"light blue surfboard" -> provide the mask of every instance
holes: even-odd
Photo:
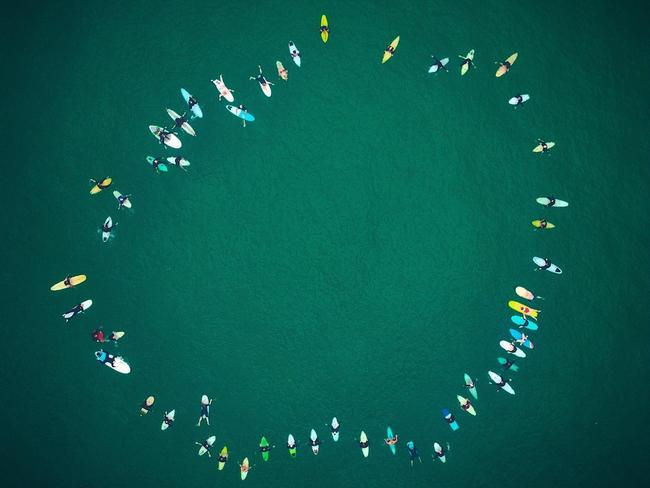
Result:
[[[202,118],[203,114],[201,109],[197,103],[191,107],[191,110],[194,116],[198,118]],[[183,88],[180,89],[180,90],[183,97],[185,101],[189,106],[189,100],[191,96],[191,95],[188,91]]]
[[[521,316],[512,316],[511,321],[515,324],[521,327],[524,327],[530,330],[538,330],[538,325],[535,323],[529,320],[525,319]]]
[[[167,166],[163,163],[159,163],[158,168],[161,172],[168,172],[168,170]],[[148,163],[153,166],[153,162],[155,159],[154,157],[148,156],[146,157]]]
[[[451,421],[449,420],[453,419],[453,417],[449,410],[446,408],[442,410],[442,414],[444,419],[449,425],[452,430],[453,431],[457,431],[459,428],[459,426],[455,419]]]

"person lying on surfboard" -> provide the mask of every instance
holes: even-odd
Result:
[[[384,439],[385,444],[390,446],[393,445],[397,444],[398,440],[398,435],[395,434],[392,438],[388,438]]]
[[[267,84],[272,85],[274,84],[270,82],[264,77],[263,72],[260,65],[258,65],[259,73],[259,75],[255,77],[249,77],[250,80],[255,80],[263,86]]]
[[[548,150],[548,146],[546,142],[541,139],[538,138],[537,141],[541,146],[542,148],[542,152],[547,152]]]
[[[168,418],[168,413],[166,410],[164,413],[164,417],[163,421],[167,426],[171,427],[174,421],[175,420],[169,417]]]

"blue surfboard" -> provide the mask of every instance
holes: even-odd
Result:
[[[197,103],[192,106],[190,110],[191,110],[194,116],[195,117],[200,118],[204,117],[201,109],[198,104],[199,103]],[[183,88],[180,89],[180,90],[183,97],[185,101],[188,105],[189,107],[189,100],[191,96],[191,95],[188,91]]]
[[[529,320],[525,319],[521,316],[512,316],[511,321],[515,324],[521,327],[524,327],[530,330],[538,330],[538,325],[535,323]]]
[[[518,330],[513,329],[509,329],[511,335],[514,339],[518,340],[522,338],[522,333]],[[520,345],[522,345],[530,349],[533,349],[534,347],[533,343],[528,339],[527,339]]]
[[[445,409],[442,409],[442,414],[444,419],[449,425],[453,432],[459,429],[459,426],[454,417],[451,413],[447,408],[443,408]]]
[[[387,428],[387,439],[390,439],[394,438],[394,434],[391,427],[389,425]],[[393,443],[393,445],[389,445],[389,447],[393,455],[397,454],[396,453],[396,447]]]
[[[247,111],[245,112],[238,108],[231,105],[226,105],[226,109],[234,115],[240,118],[249,122],[255,121],[255,117]]]
[[[162,172],[168,172],[168,170],[167,166],[163,163],[159,163],[158,165],[158,169]],[[153,166],[153,162],[155,159],[154,157],[148,156],[146,157],[148,163]]]

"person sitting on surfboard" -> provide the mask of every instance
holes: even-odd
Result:
[[[469,384],[466,383],[465,386],[469,389],[471,389],[475,387],[474,383],[473,382],[470,377]]]
[[[101,343],[105,342],[105,335],[104,331],[100,328],[101,329],[95,329],[91,334],[91,338],[96,342]]]
[[[206,451],[206,452],[210,458],[211,456],[211,455],[210,451],[212,446],[206,441],[208,440],[205,440],[201,442],[196,442],[195,440],[195,444],[196,444],[203,447]]]
[[[191,110],[193,106],[198,104],[198,102],[193,96],[189,96],[188,101],[188,108]]]
[[[390,438],[384,439],[384,442],[389,446],[397,444],[398,440],[398,435],[395,434],[392,438]]]
[[[313,447],[320,445],[320,440],[318,437],[314,440],[310,439],[309,444]]]
[[[72,313],[73,315],[66,319],[66,322],[71,318],[75,316],[80,313],[83,313],[84,311],[83,304],[80,303],[80,304],[75,305],[68,313]]]
[[[185,111],[181,116],[175,119],[174,118],[175,127],[181,127],[184,123],[188,122],[187,118],[185,117],[186,113]]]
[[[92,183],[102,190],[108,188],[111,184],[112,182],[105,185],[103,183],[107,178],[100,180],[90,179],[91,184]]]
[[[213,399],[209,399],[208,403],[203,403],[203,400],[201,403],[201,411],[200,416],[198,420],[197,426],[200,426],[202,421],[205,419],[208,426],[210,425],[209,418],[209,407],[211,404]]]
[[[469,399],[468,400],[467,398],[466,403],[460,405],[463,410],[467,411],[472,405]]]
[[[515,97],[517,100],[517,105],[523,104],[523,96],[521,95],[516,95]]]
[[[539,224],[541,229],[542,228],[546,228],[548,223],[546,219],[540,219]]]
[[[453,414],[449,413],[449,416],[445,417],[445,419],[449,424],[453,424],[451,423],[455,422],[455,416],[454,418]]]
[[[99,356],[103,353],[105,357],[104,358],[102,362],[105,364],[109,364],[114,367],[114,362],[116,358],[116,357],[108,353],[107,353],[101,349],[101,350],[95,353],[97,358],[99,359]]]
[[[541,139],[538,138],[537,141],[541,146],[542,148],[542,152],[547,152],[548,150],[548,146],[546,142]]]
[[[547,206],[554,206],[556,202],[556,199],[553,197],[548,197],[549,202],[548,202]]]
[[[103,224],[102,225],[102,231],[107,233],[111,233],[110,232],[114,225],[114,224],[111,222],[108,221]]]
[[[439,69],[443,69],[446,71],[448,71],[448,69],[442,64],[440,60],[435,57],[436,56],[431,55],[431,56],[433,59],[435,64],[438,68]]]
[[[63,282],[66,287],[71,287],[74,285],[72,285],[70,276],[66,276]]]
[[[544,262],[544,264],[538,267],[540,268],[538,269],[545,270],[551,267],[552,263],[549,259],[545,258],[543,258]]]
[[[121,195],[116,199],[118,200],[118,204],[120,208],[122,207],[131,195]]]
[[[325,32],[329,33],[330,31],[328,26],[326,25],[321,25],[320,28],[320,32]]]
[[[393,54],[394,54],[395,48],[393,46],[389,45],[389,47],[388,45],[385,51],[390,53]]]
[[[164,413],[164,417],[163,421],[167,426],[171,427],[174,421],[175,420],[169,417],[168,418],[168,413],[166,410]]]
[[[151,163],[156,172],[159,172],[158,166],[163,162],[160,158],[155,158]]]

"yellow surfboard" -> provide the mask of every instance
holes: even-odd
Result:
[[[92,188],[91,187],[90,194],[95,194],[100,192],[104,189],[109,187],[110,186],[112,182],[112,178],[108,177],[95,184]]]
[[[220,460],[218,462],[218,470],[223,470],[224,467],[226,462],[227,462],[228,454],[227,446],[224,446],[220,452],[219,457],[221,458],[225,458],[224,462]]]
[[[537,228],[541,228],[550,229],[555,228],[555,225],[549,222],[548,221],[545,227],[542,227],[541,224],[541,220],[534,220],[531,222],[533,226]]]
[[[466,60],[462,63],[461,68],[461,75],[463,76],[467,73],[468,69],[469,71],[470,63],[473,62],[475,52],[473,48],[472,50],[469,51],[465,57],[461,56],[458,56]]]
[[[400,41],[400,36],[397,36],[390,44],[386,49],[383,55],[382,62],[382,64],[386,62],[393,56],[394,52],[398,45]]]
[[[540,144],[538,144],[533,150],[533,152],[538,153],[543,152],[543,146]],[[546,143],[547,147],[547,150],[550,149],[555,146],[555,142],[548,142]]]
[[[532,309],[521,303],[513,300],[508,302],[508,306],[512,309],[526,316],[532,317],[536,319],[540,310]]]
[[[329,33],[327,17],[323,14],[321,18],[321,30],[320,30],[322,41],[325,43],[327,43],[329,37]]]
[[[496,72],[496,77],[500,77],[507,73],[516,60],[518,56],[518,53],[514,53],[505,60],[499,67]]]
[[[65,279],[51,286],[50,291],[57,291],[73,287],[86,281],[87,277],[86,275],[77,275],[70,278],[70,285],[65,285]]]

